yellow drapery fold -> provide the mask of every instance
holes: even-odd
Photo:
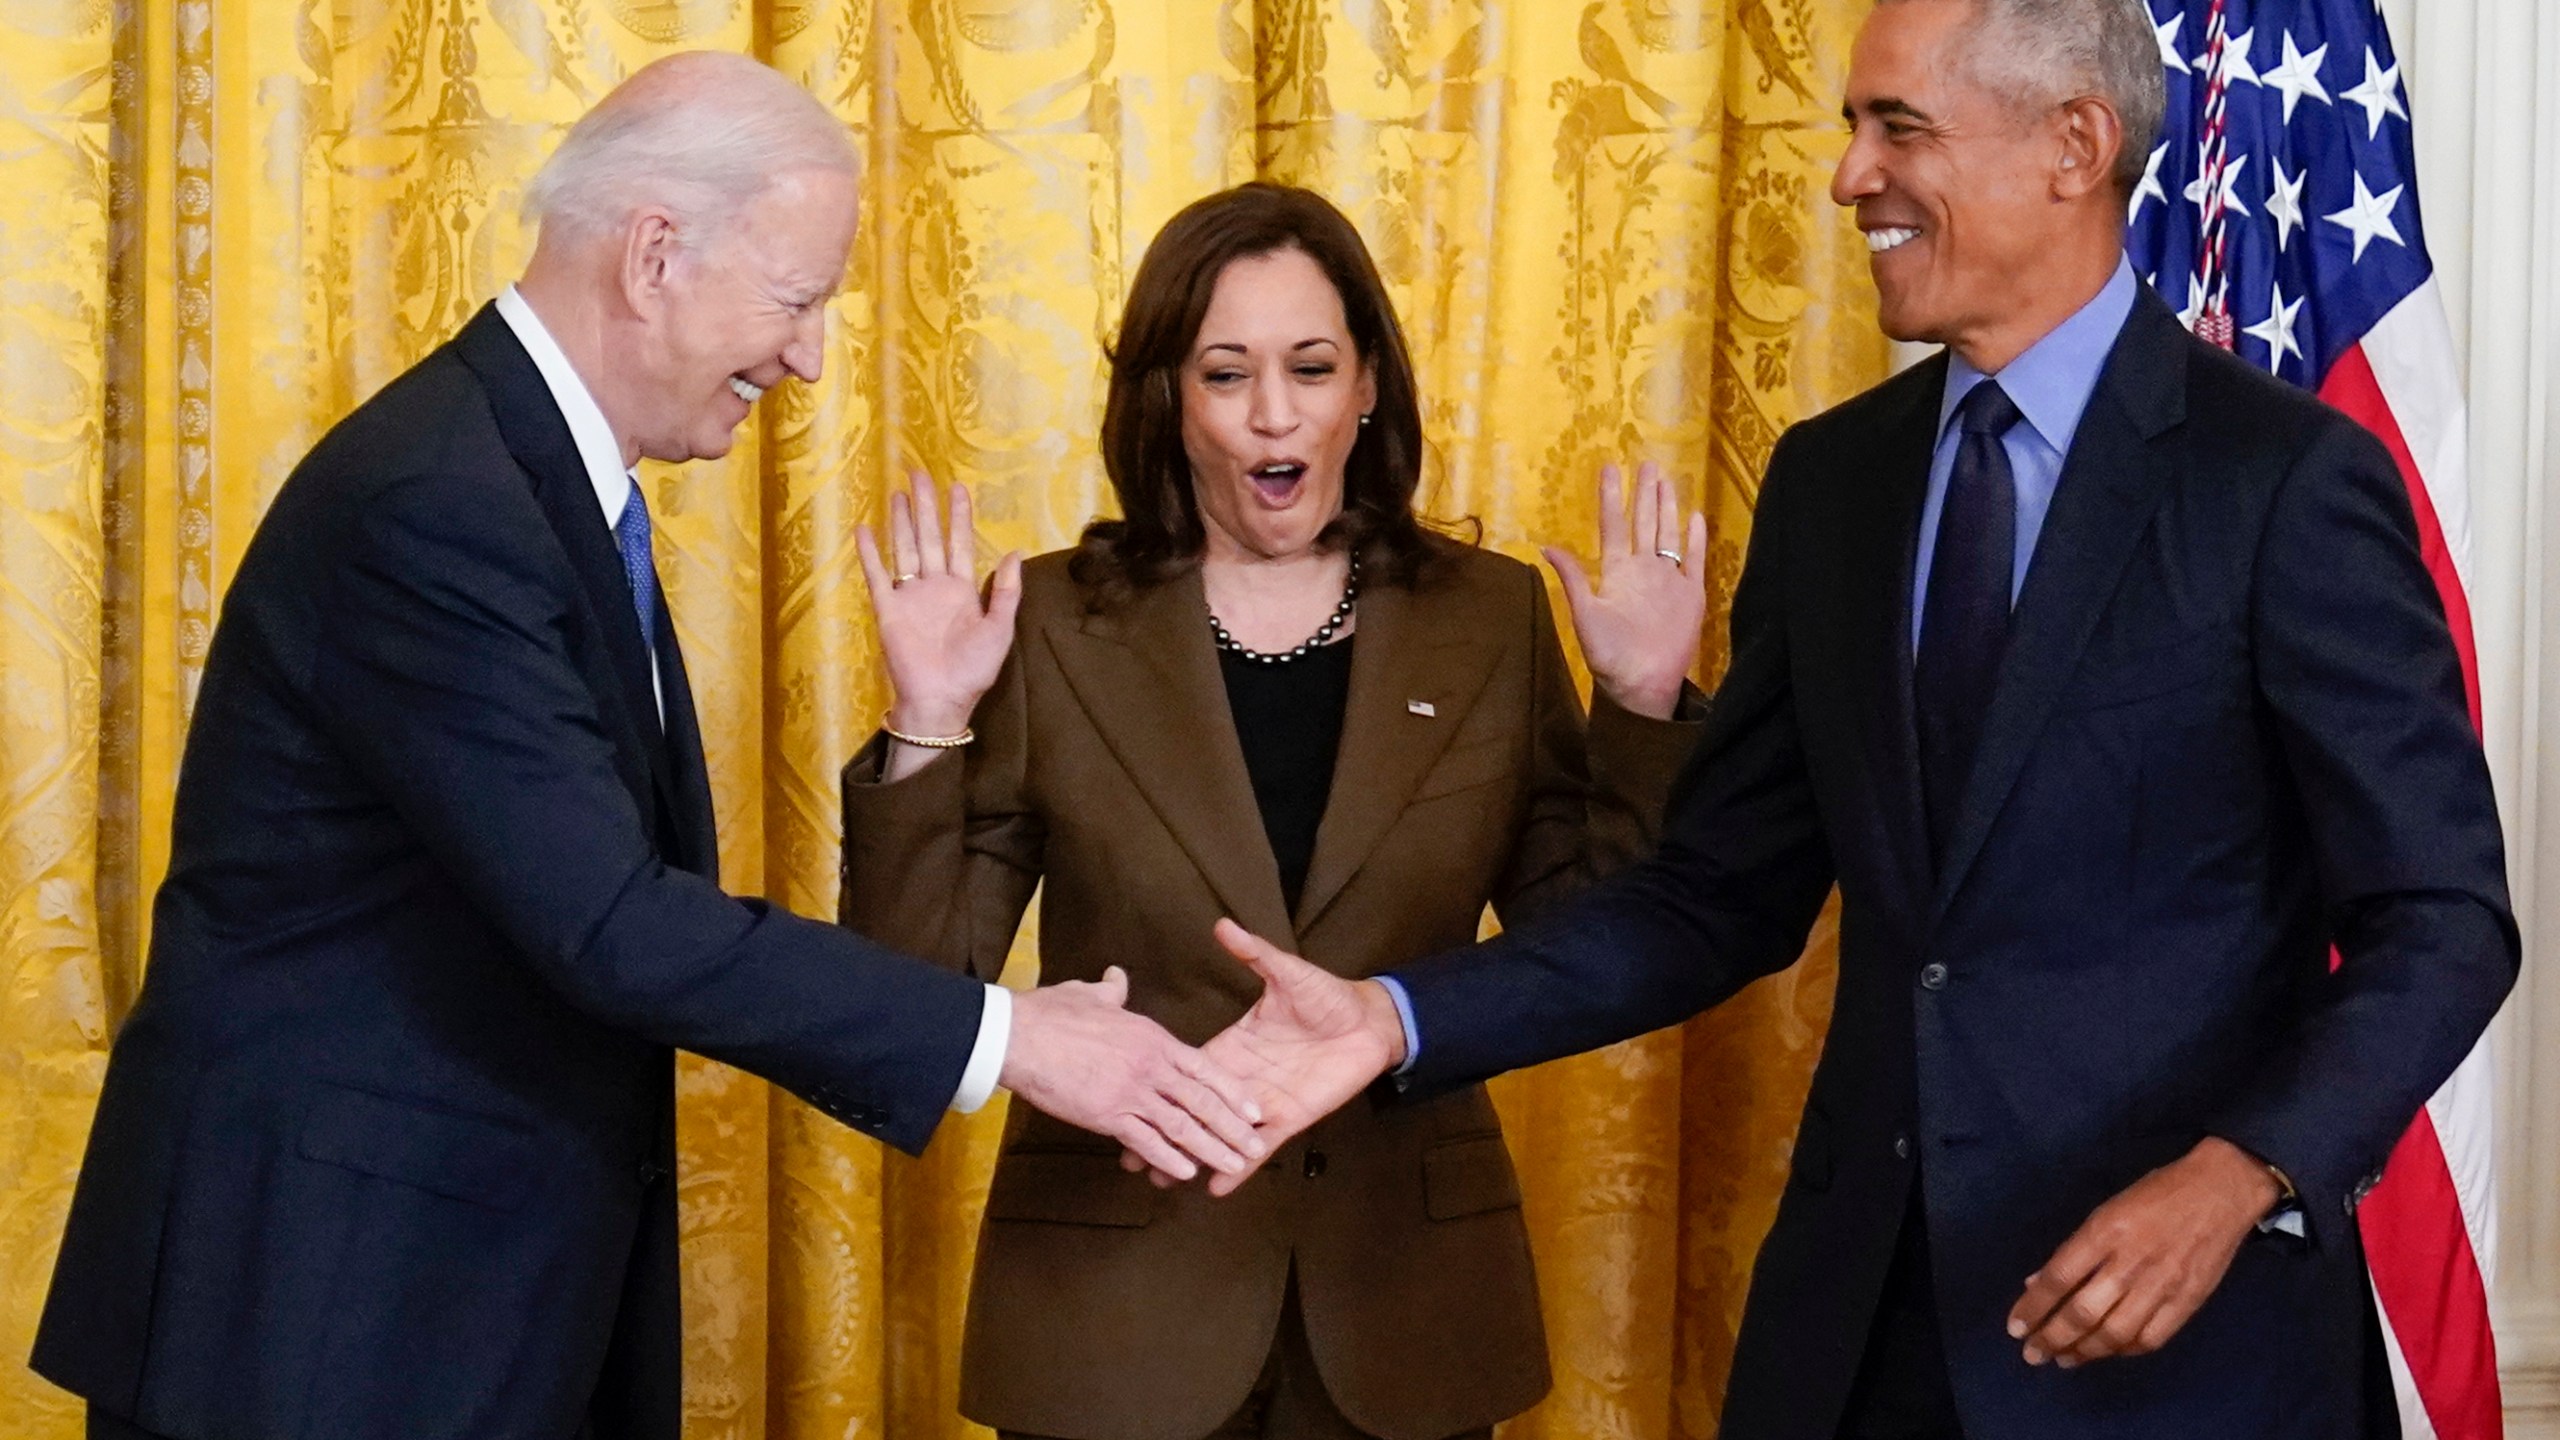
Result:
[[[1094,450],[1108,330],[1145,242],[1180,204],[1258,174],[1331,194],[1370,237],[1415,347],[1430,447],[1423,502],[1524,557],[1541,539],[1590,546],[1593,468],[1606,457],[1661,459],[1711,516],[1719,613],[1705,664],[1711,679],[1761,467],[1779,429],[1884,373],[1856,236],[1823,195],[1854,0],[0,0],[0,441],[0,1151],[0,1412],[10,1437],[76,1437],[78,1404],[22,1369],[114,1023],[137,986],[187,713],[221,591],[275,486],[329,424],[448,334],[515,273],[529,247],[514,197],[562,128],[625,73],[673,48],[726,48],[765,56],[843,116],[868,157],[864,221],[820,384],[779,388],[727,461],[651,471],[663,575],[703,705],[727,884],[815,915],[833,908],[837,766],[875,723],[884,694],[849,537],[909,468],[976,486],[988,540],[1038,551],[1065,543],[1108,499]],[[1686,1028],[1500,1082],[1544,1282],[1558,1387],[1506,1440],[1711,1435],[1750,1256],[1769,1218],[1830,995],[1829,942],[1811,960]],[[699,1437],[983,1436],[955,1416],[957,1325],[1001,1108],[947,1125],[923,1161],[892,1157],[747,1076],[689,1059],[680,1070],[689,1434]]]

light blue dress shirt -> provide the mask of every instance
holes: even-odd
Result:
[[[2016,497],[2015,551],[2011,590],[2012,605],[2021,590],[2076,430],[2109,354],[2132,309],[2139,282],[2128,260],[2121,260],[2114,275],[2094,298],[2006,366],[1996,377],[2023,417],[2001,439],[2011,467]],[[1913,648],[1916,656],[1940,520],[1960,436],[1950,421],[1962,400],[1987,376],[1957,355],[1950,354],[1924,506],[1919,526],[1910,622]]]

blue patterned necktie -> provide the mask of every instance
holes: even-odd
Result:
[[[622,564],[638,619],[641,637],[654,665],[655,628],[658,588],[652,552],[652,529],[643,491],[635,479],[630,487],[628,500],[614,528]]]
[[[1985,378],[1959,404],[1954,418],[1961,431],[1937,531],[1914,675],[1916,719],[1932,859],[1943,862],[1977,750],[2008,637],[2016,543],[2016,497],[2012,469],[2001,438],[2022,414],[1996,382]]]

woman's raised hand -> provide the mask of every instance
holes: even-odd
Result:
[[[951,486],[947,528],[934,483],[921,473],[911,474],[911,494],[892,491],[888,508],[889,569],[870,527],[857,529],[858,550],[893,691],[889,725],[910,734],[950,737],[966,729],[979,700],[992,687],[1010,648],[1022,584],[1020,551],[1009,552],[1001,559],[983,596],[977,577],[973,507],[965,485]]]
[[[1575,555],[1552,544],[1541,549],[1563,586],[1583,653],[1597,685],[1625,710],[1659,719],[1673,717],[1683,684],[1696,662],[1706,615],[1707,531],[1703,513],[1690,513],[1684,523],[1675,487],[1648,462],[1637,471],[1631,507],[1619,466],[1605,466],[1600,475],[1600,569],[1596,584]]]

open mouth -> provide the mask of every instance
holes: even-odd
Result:
[[[765,388],[754,384],[741,375],[733,375],[728,382],[730,390],[751,407],[765,394]]]
[[[1921,232],[1917,228],[1903,227],[1884,227],[1865,231],[1865,240],[1871,255],[1879,255],[1895,250],[1917,238]]]
[[[1284,508],[1294,497],[1307,472],[1307,467],[1303,462],[1279,461],[1256,466],[1246,473],[1261,501],[1274,508]]]

